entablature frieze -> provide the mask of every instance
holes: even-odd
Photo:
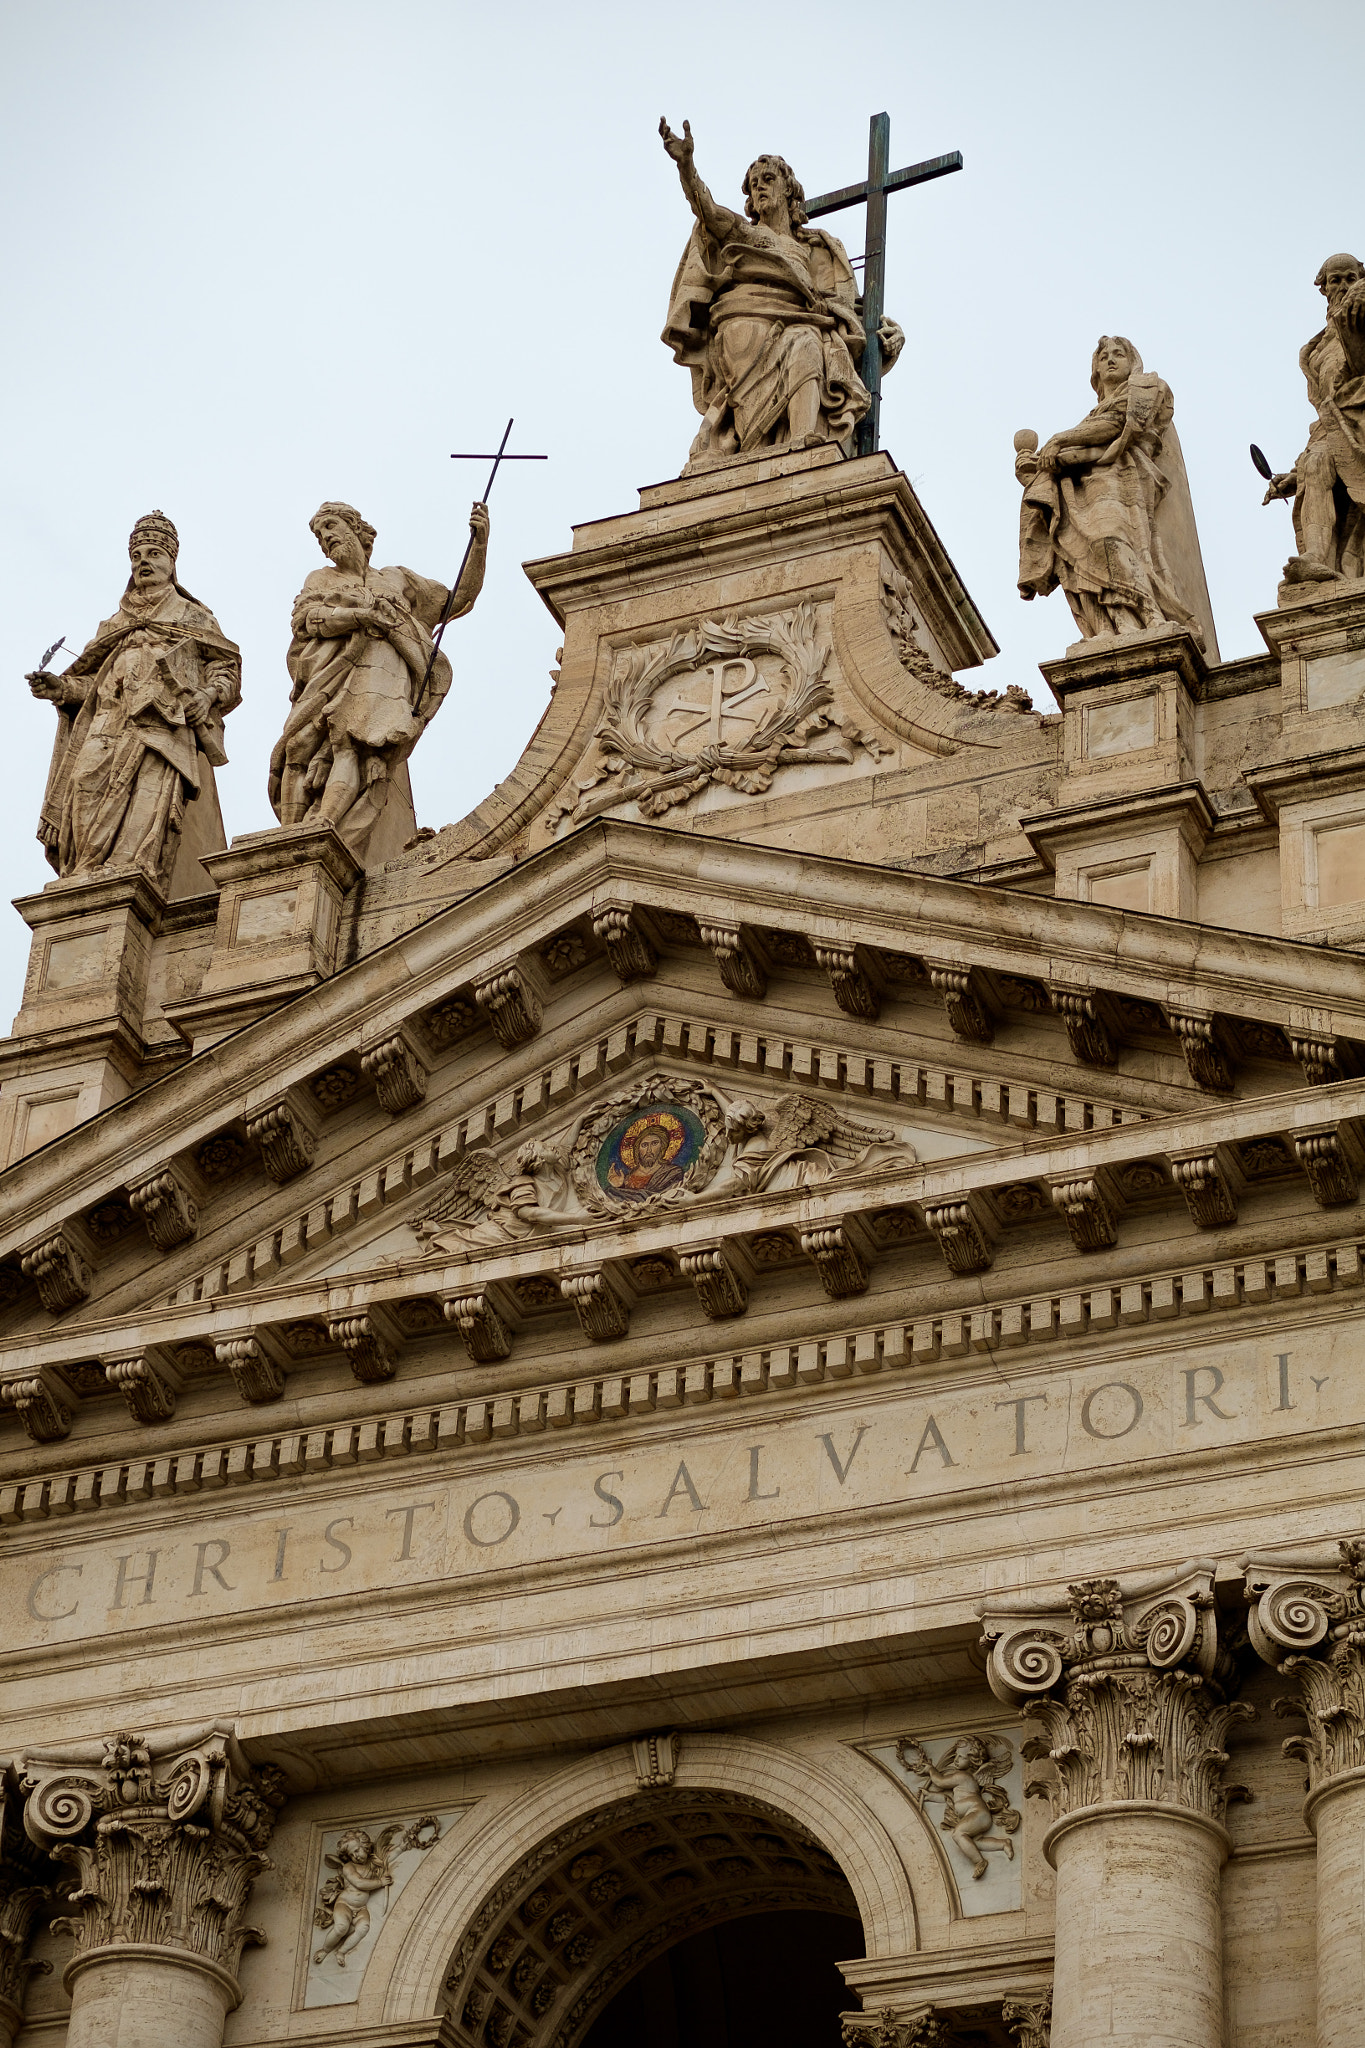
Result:
[[[295,1422],[234,1441],[121,1454],[83,1467],[0,1482],[0,1527],[101,1509],[121,1510],[225,1486],[335,1472],[384,1459],[483,1447],[502,1440],[639,1420],[663,1413],[841,1387],[878,1375],[895,1376],[1068,1340],[1058,1368],[1092,1362],[1107,1341],[1131,1347],[1133,1329],[1205,1317],[1211,1334],[1222,1316],[1250,1310],[1266,1313],[1321,1296],[1319,1314],[1336,1320],[1349,1299],[1364,1303],[1361,1241],[1166,1270],[1122,1280],[931,1312],[782,1343],[739,1344],[662,1367],[641,1360],[553,1382],[477,1391],[341,1421]],[[446,1301],[451,1320],[476,1311],[464,1295]],[[1207,1391],[1201,1379],[1192,1400]]]

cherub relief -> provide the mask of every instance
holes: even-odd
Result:
[[[324,1855],[323,1861],[334,1873],[320,1888],[313,1924],[326,1932],[312,1959],[316,1965],[330,1959],[344,1968],[347,1956],[363,1942],[371,1926],[370,1900],[377,1892],[389,1892],[395,1880],[390,1858],[406,1850],[427,1848],[440,1838],[440,1825],[434,1816],[425,1816],[410,1825],[391,1824],[373,1838],[363,1829],[350,1830],[338,1839],[335,1853]]]
[[[735,1146],[735,1172],[753,1192],[818,1184],[842,1173],[853,1172],[883,1154],[905,1164],[915,1163],[915,1148],[888,1127],[868,1125],[847,1117],[830,1103],[804,1094],[785,1099],[772,1114],[745,1097],[729,1104],[726,1130]]]
[[[904,1766],[924,1782],[916,1801],[922,1810],[925,1799],[938,1793],[944,1796],[944,1809],[940,1824],[972,1866],[972,1879],[979,1880],[987,1874],[986,1849],[998,1849],[1011,1861],[1015,1853],[1010,1837],[1021,1826],[1021,1816],[996,1781],[1011,1768],[1013,1757],[1010,1741],[997,1735],[969,1736],[953,1741],[935,1764],[920,1741],[905,1737],[897,1743],[897,1755]],[[1002,1832],[992,1832],[997,1822]]]
[[[522,1146],[516,1155],[515,1170],[509,1175],[493,1155],[481,1152],[466,1153],[456,1164],[440,1197],[411,1224],[425,1251],[459,1251],[478,1246],[499,1246],[531,1236],[537,1229],[550,1228],[564,1220],[563,1209],[567,1191],[563,1161],[557,1152],[533,1139]]]

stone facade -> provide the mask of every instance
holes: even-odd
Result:
[[[23,1006],[0,1053],[0,1567],[7,1654],[0,1666],[0,2045],[577,2048],[676,1946],[733,1922],[796,1913],[840,1921],[847,2047],[1347,2048],[1360,2029],[1365,1712],[1358,1393],[1365,1145],[1365,583],[1299,581],[1260,620],[1266,655],[1232,662],[1180,622],[1085,638],[1045,670],[1059,713],[956,683],[995,646],[896,463],[820,441],[709,459],[527,569],[565,636],[555,697],[517,768],[470,817],[384,861],[321,815],[197,852],[212,890],[181,897],[135,867],[66,874],[18,906],[35,934]]]

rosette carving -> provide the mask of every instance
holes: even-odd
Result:
[[[1115,1579],[1086,1580],[1069,1587],[1067,1607],[1005,1601],[982,1610],[989,1683],[997,1696],[1041,1725],[1044,1735],[1023,1744],[1024,1757],[1054,1765],[1054,1779],[1028,1785],[1028,1792],[1049,1796],[1056,1816],[1107,1800],[1136,1800],[1180,1806],[1220,1821],[1237,1788],[1223,1786],[1226,1730],[1252,1710],[1230,1699],[1235,1674],[1231,1658],[1218,1646],[1211,1562],[1200,1561],[1161,1581],[1126,1593]]]
[[[1311,1793],[1339,1774],[1365,1768],[1365,1542],[1341,1542],[1335,1563],[1314,1559],[1242,1560],[1249,1609],[1247,1634],[1262,1660],[1295,1679],[1297,1695],[1276,1700],[1276,1715],[1306,1719],[1308,1732],[1286,1739],[1283,1753],[1304,1763]]]
[[[55,1924],[73,1932],[80,1955],[127,1943],[183,1950],[232,1975],[244,1944],[265,1939],[244,1918],[254,1878],[270,1864],[263,1852],[284,1796],[282,1775],[268,1766],[253,1774],[228,1729],[212,1728],[193,1741],[160,1753],[138,1736],[119,1734],[95,1751],[21,1757],[18,1769],[27,1835],[37,1846],[77,1872],[67,1917]]]

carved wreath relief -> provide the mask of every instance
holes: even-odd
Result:
[[[705,620],[662,641],[618,651],[590,752],[570,795],[547,815],[552,829],[567,817],[576,823],[622,803],[635,802],[642,817],[657,818],[718,782],[750,795],[766,793],[779,766],[809,763],[850,764],[859,745],[877,757],[890,749],[836,710],[828,619],[822,607],[806,602],[785,611]]]
[[[704,1196],[809,1186],[879,1163],[913,1164],[916,1149],[891,1128],[855,1120],[817,1097],[790,1094],[779,1100],[730,1099],[687,1079],[661,1074],[606,1099],[557,1136],[524,1142],[508,1163],[487,1149],[464,1154],[446,1178],[434,1200],[410,1224],[424,1252],[435,1255],[506,1246],[589,1219],[646,1217]]]

